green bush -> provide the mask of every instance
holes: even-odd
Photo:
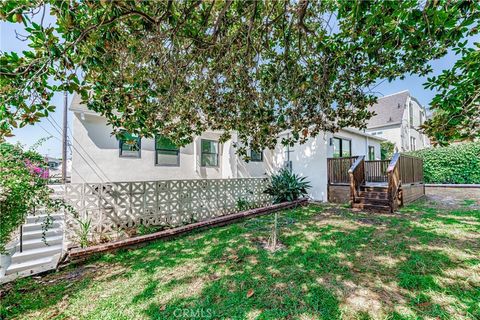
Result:
[[[45,207],[48,213],[63,208],[71,209],[60,200],[54,200],[50,199],[50,190],[47,185],[48,175],[47,165],[41,155],[32,150],[24,151],[20,145],[14,145],[7,143],[0,143],[0,221],[1,225],[0,232],[0,252],[4,252],[6,244],[15,230],[25,221],[26,215],[36,207]]]
[[[297,175],[292,173],[286,169],[282,169],[276,174],[271,176],[270,183],[266,190],[264,192],[272,196],[274,203],[289,202],[296,200],[301,196],[307,194],[307,189],[311,188],[309,182],[305,181],[306,177],[301,177]]]
[[[392,159],[394,152],[395,144],[389,141],[384,141],[380,143],[381,149],[381,159],[384,160]]]
[[[422,158],[424,162],[424,178],[426,183],[438,183],[461,184],[480,184],[480,142],[471,142],[443,147],[435,147],[407,153]]]

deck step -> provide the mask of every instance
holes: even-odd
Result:
[[[386,186],[371,186],[361,185],[360,187],[360,191],[377,192],[388,192],[388,187]]]
[[[369,210],[377,212],[390,212],[390,207],[387,205],[369,204],[359,203],[355,203],[351,206],[355,209],[365,210]]]
[[[386,192],[382,192],[364,191],[360,191],[359,194],[360,197],[362,197],[376,199],[388,199],[388,193]]]
[[[58,244],[57,245],[45,246],[40,248],[27,250],[22,252],[17,252],[13,254],[11,258],[12,260],[12,264],[20,263],[45,257],[52,256],[58,253],[62,252],[63,246],[64,245]]]
[[[13,263],[8,267],[6,271],[6,275],[7,275],[24,271],[28,270],[32,270],[34,269],[50,263],[54,260],[52,256],[48,256],[46,257],[42,257],[37,259],[29,260],[24,262],[18,263]]]
[[[367,204],[371,204],[382,205],[388,206],[389,202],[387,198],[381,198],[363,197],[356,197],[355,199],[355,203]]]

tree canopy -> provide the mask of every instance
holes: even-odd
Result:
[[[441,145],[446,145],[452,141],[472,140],[476,138],[480,138],[480,43],[476,43],[476,48],[469,48],[462,44],[455,50],[461,54],[462,58],[457,61],[452,69],[443,71],[440,75],[429,79],[425,85],[426,87],[435,89],[439,92],[431,102],[430,107],[434,112],[432,117],[428,119],[424,126],[425,131],[432,139],[434,143]]]
[[[392,80],[409,74],[426,75],[432,70],[429,62],[445,55],[450,48],[460,48],[465,38],[478,33],[480,5],[478,1],[331,1],[294,0],[248,1],[235,0],[213,1],[192,0],[176,1],[49,1],[13,0],[0,3],[0,16],[4,20],[25,25],[30,48],[22,54],[3,52],[0,57],[0,137],[11,134],[12,128],[34,123],[55,109],[49,102],[54,92],[65,90],[79,93],[89,108],[105,116],[118,134],[121,128],[148,138],[160,132],[182,146],[191,141],[193,137],[208,129],[223,131],[222,140],[227,140],[235,131],[242,143],[238,152],[245,154],[246,146],[256,150],[275,146],[280,132],[290,129],[291,133],[282,143],[302,142],[322,131],[333,131],[346,126],[364,128],[366,120],[372,115],[366,108],[375,101],[374,87],[381,79]],[[450,93],[446,76],[433,79],[431,87],[440,86]],[[43,25],[44,15],[48,12],[56,17],[56,25]],[[430,121],[426,130],[434,135],[436,121]],[[464,98],[472,100],[471,89]],[[478,81],[474,90],[478,94]]]

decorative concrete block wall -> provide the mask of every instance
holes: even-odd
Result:
[[[234,179],[173,180],[132,182],[66,184],[65,200],[77,211],[79,220],[86,221],[91,220],[90,237],[97,239],[103,235],[108,235],[111,239],[117,237],[111,236],[120,231],[142,226],[148,227],[155,226],[172,227],[204,220],[238,211],[237,206],[238,199],[245,199],[256,207],[264,205],[271,202],[270,197],[263,193],[269,180],[265,178],[238,178]],[[72,217],[67,217],[67,233],[70,239],[74,241],[77,236],[79,226],[78,221]]]

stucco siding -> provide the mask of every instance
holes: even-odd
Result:
[[[397,152],[401,150],[402,150],[402,127],[398,125],[397,126],[381,128],[371,129],[367,130],[367,132],[386,139],[390,141],[395,144],[395,147]]]
[[[200,167],[200,148],[201,138],[217,140],[221,134],[212,132],[204,133],[201,137],[197,137],[194,142],[180,149],[180,166],[155,166],[155,152],[154,139],[141,139],[141,158],[119,157],[119,144],[117,139],[111,135],[112,129],[106,122],[104,118],[93,115],[84,115],[84,119],[76,112],[73,119],[74,140],[73,145],[72,182],[76,183],[83,182],[101,182],[138,181],[168,179],[228,178],[235,176],[235,158],[230,158],[231,147],[229,142],[219,145],[219,167]]]
[[[292,147],[288,148],[279,144],[275,150],[273,164],[276,169],[282,167],[287,160],[287,150],[290,149],[290,160],[292,163],[293,172],[306,177],[310,182],[312,187],[309,191],[309,197],[314,200],[321,201],[327,201],[328,197],[327,192],[327,185],[328,181],[327,174],[327,158],[333,157],[334,147],[330,143],[330,139],[334,137],[338,137],[352,140],[352,156],[362,155],[367,156],[369,145],[374,147],[376,158],[380,159],[380,140],[341,130],[335,134],[330,133],[320,134],[315,138],[311,138],[304,144],[296,144]]]
[[[179,166],[155,166],[155,150],[154,139],[141,139],[141,158],[119,157],[119,141],[111,135],[112,129],[103,117],[96,115],[75,112],[73,119],[73,150],[72,183],[81,183],[166,180],[177,179],[204,179],[265,177],[285,166],[287,159],[287,148],[279,143],[274,150],[263,150],[263,161],[255,162],[247,162],[237,155],[233,144],[238,141],[235,135],[228,141],[219,145],[219,167],[201,167],[200,162],[201,138],[219,141],[220,132],[207,132],[198,137],[190,144],[180,149],[180,161]],[[380,140],[366,136],[362,132],[354,133],[344,130],[334,133],[325,133],[309,139],[305,144],[296,144],[290,148],[290,158],[294,172],[307,178],[311,183],[310,198],[321,201],[327,201],[327,158],[333,156],[333,146],[330,141],[333,136],[351,140],[352,155],[368,155],[368,146],[373,146],[375,150],[375,158],[380,159]]]

